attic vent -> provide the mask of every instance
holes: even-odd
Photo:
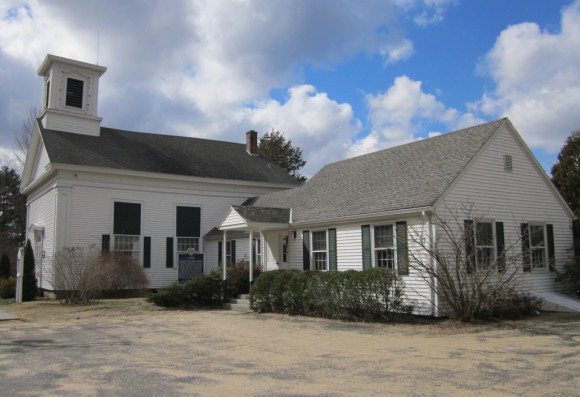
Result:
[[[75,79],[69,78],[67,79],[66,100],[66,106],[78,108],[82,108],[83,90],[84,81]]]
[[[504,155],[504,171],[509,172],[511,172],[513,169],[512,156],[510,155]]]

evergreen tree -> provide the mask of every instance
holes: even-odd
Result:
[[[4,246],[8,246],[12,244],[18,244],[23,241],[25,233],[26,199],[20,192],[21,181],[17,172],[13,169],[4,166],[0,168],[0,238]]]
[[[37,280],[35,274],[35,263],[34,254],[30,240],[27,240],[24,253],[23,274],[23,281],[22,300],[27,301],[34,300],[37,294]]]
[[[567,139],[558,156],[556,162],[552,168],[552,181],[575,214],[576,218],[580,220],[580,130],[575,132]],[[575,252],[577,256],[580,256],[580,225],[577,219],[574,223],[574,230]]]
[[[263,135],[260,139],[259,146],[259,150],[273,160],[299,182],[304,182],[307,178],[298,172],[307,163],[302,157],[302,150],[298,147],[294,147],[291,140],[286,140],[282,131],[276,131],[272,129],[271,131]]]
[[[3,278],[8,278],[10,277],[11,267],[10,261],[7,255],[3,254],[0,260],[0,279]]]

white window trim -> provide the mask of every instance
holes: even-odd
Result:
[[[311,270],[325,271],[329,271],[329,242],[328,229],[323,230],[314,230],[310,232],[310,256]],[[314,233],[319,233],[321,232],[325,232],[326,250],[314,250]],[[321,270],[317,269],[316,270],[315,253],[322,252],[326,253],[326,258],[325,269]]]
[[[529,254],[529,263],[531,272],[548,272],[549,270],[548,246],[547,231],[546,223],[540,222],[528,222],[528,232]],[[531,227],[533,226],[538,226],[542,227],[543,237],[543,252],[544,250],[543,259],[543,267],[534,267],[532,257],[532,236]]]
[[[373,268],[377,267],[376,258],[376,253],[377,249],[375,245],[375,227],[386,226],[391,226],[393,231],[393,240],[394,262],[394,266],[393,270],[398,272],[398,266],[397,245],[396,222],[386,222],[382,223],[372,224],[371,229],[371,265]]]

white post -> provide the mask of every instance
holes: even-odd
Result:
[[[249,250],[250,254],[249,257],[249,275],[250,289],[253,281],[253,266],[254,268],[253,259],[253,232],[254,231],[250,230],[249,235]]]
[[[23,276],[24,248],[20,247],[18,251],[17,260],[17,271],[16,294],[15,299],[16,303],[22,303]]]
[[[222,255],[222,260],[223,272],[222,277],[224,281],[226,280],[227,276],[227,260],[226,256],[227,250],[227,231],[224,230],[223,233]]]

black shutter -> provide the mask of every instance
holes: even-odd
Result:
[[[409,263],[408,250],[407,229],[407,225],[406,221],[396,222],[396,231],[397,237],[396,241],[398,273],[400,275],[409,275]]]
[[[199,207],[182,207],[178,206],[176,212],[176,236],[181,237],[200,237],[200,221],[201,211]]]
[[[136,203],[114,202],[114,234],[129,235],[141,235],[141,204]]]
[[[554,234],[553,229],[553,225],[551,224],[547,224],[546,227],[547,231],[548,247],[548,257],[549,271],[554,272],[556,271],[555,252]]]
[[[527,223],[521,223],[521,233],[522,255],[522,266],[524,272],[531,272],[530,251],[529,228]]]
[[[102,235],[102,254],[107,253],[110,251],[110,235],[106,234],[107,235]]]
[[[167,237],[166,240],[166,268],[173,268],[174,262],[173,238],[174,237]]]
[[[333,228],[328,230],[329,242],[329,270],[332,271],[336,271],[337,269],[337,252],[336,229]]]
[[[231,264],[235,264],[236,262],[236,240],[231,240],[230,244],[230,248]]]
[[[223,256],[223,243],[220,239],[220,241],[218,241],[218,264],[219,266],[222,262]]]
[[[475,266],[475,261],[474,230],[474,224],[473,220],[464,220],[464,233],[465,243],[466,263],[466,267],[467,273],[473,273]]]
[[[151,266],[151,237],[144,237],[144,248],[143,267],[146,268],[150,268]]]
[[[506,268],[505,257],[505,248],[504,227],[503,222],[496,222],[496,254],[497,260],[498,272],[505,272]]]
[[[369,269],[372,267],[371,244],[370,229],[370,225],[361,225],[362,249],[362,260],[363,270]]]
[[[304,232],[303,230],[303,270],[310,270],[310,246],[309,235],[309,231],[305,230]]]

